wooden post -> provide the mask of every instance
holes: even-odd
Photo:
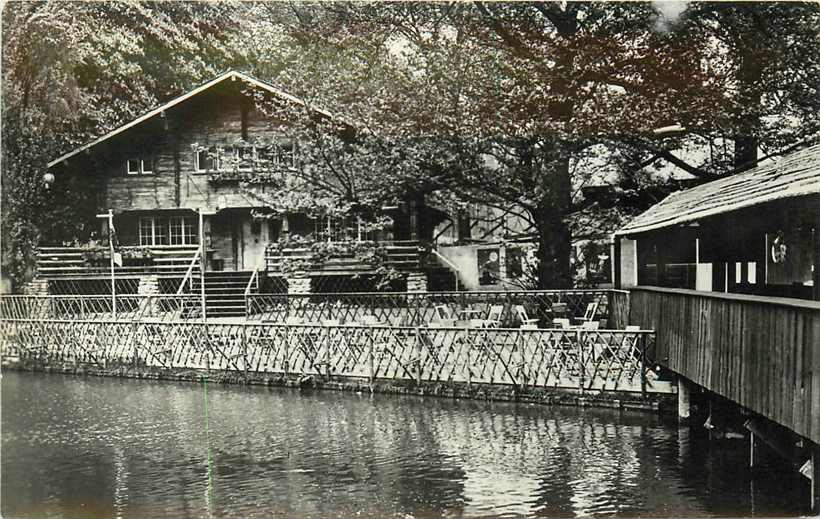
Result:
[[[284,376],[287,377],[289,369],[289,342],[290,340],[289,327],[286,323],[283,328],[284,339],[283,350],[283,366]]]
[[[467,361],[466,359],[467,373],[467,381],[468,391],[471,391],[472,365],[471,361],[472,357],[471,355],[472,345],[475,343],[471,341],[466,341],[466,355]],[[468,336],[469,338],[469,331]]]
[[[248,364],[247,343],[247,339],[246,334],[247,326],[244,324],[241,325],[242,332],[241,337],[242,342],[243,360],[243,367],[244,379],[247,384],[248,378]]]
[[[749,467],[752,468],[754,467],[754,453],[755,439],[755,435],[753,431],[750,431],[750,440],[749,463]]]
[[[820,301],[820,218],[818,218],[814,226],[813,233],[813,292],[814,300]]]
[[[583,349],[582,338],[583,340],[583,333],[580,329],[576,331],[576,340],[578,344],[578,352],[579,374],[579,385],[580,393],[584,393],[585,375],[585,371]]]
[[[680,422],[685,422],[690,419],[691,409],[690,401],[691,393],[691,388],[688,381],[682,377],[678,377],[678,418]]]
[[[199,231],[200,253],[200,277],[201,315],[203,324],[205,327],[206,338],[207,336],[206,303],[205,286],[205,269],[206,257],[204,237],[203,221],[204,221],[202,209],[197,209],[198,215]]]
[[[613,280],[613,287],[617,289],[622,289],[621,266],[621,241],[619,236],[613,236],[612,258],[611,260]]]
[[[416,325],[415,330],[415,354],[417,370],[417,383],[420,387],[421,384],[422,370],[421,342],[420,331],[420,327]]]
[[[110,264],[111,286],[112,308],[112,314],[114,319],[117,318],[116,295],[114,260],[114,245],[113,243],[114,237],[113,212],[110,208],[108,211],[108,224]]]
[[[333,342],[330,336],[333,330],[339,330],[332,327],[326,327],[328,334],[325,346],[325,377],[329,382],[331,373],[331,349]]]
[[[138,343],[139,345],[138,331],[139,323],[135,320],[132,326],[133,326],[133,331],[132,335],[133,341],[133,364],[134,368],[137,368],[139,363],[138,352]]]
[[[815,444],[811,444],[812,477],[811,478],[811,500],[812,512],[816,514],[820,513],[820,445]]]
[[[371,334],[368,341],[369,346],[368,351],[369,375],[369,386],[372,394],[374,388],[375,369],[374,350],[374,342]]]
[[[646,357],[647,337],[646,333],[642,333],[640,337],[641,350],[640,365],[641,375],[640,373],[641,387],[641,391],[642,395],[646,395]]]

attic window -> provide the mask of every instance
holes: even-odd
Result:
[[[128,175],[147,175],[153,173],[152,160],[149,158],[141,158],[129,158],[126,162],[126,170]]]

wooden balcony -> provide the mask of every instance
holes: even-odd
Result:
[[[387,255],[386,265],[400,271],[420,270],[421,266],[421,254],[418,242],[414,241],[394,241],[378,243],[386,249]],[[308,275],[316,276],[321,275],[340,275],[367,274],[375,271],[375,267],[359,260],[352,253],[333,257],[320,263],[313,264],[307,272]],[[306,259],[310,257],[310,248],[288,248],[276,253],[269,248],[266,254],[266,264],[268,273],[277,273],[282,271],[282,264],[287,259]]]
[[[108,250],[96,251],[94,260],[88,260],[88,250],[76,247],[40,247],[38,251],[36,264],[38,276],[45,279],[73,279],[96,278],[110,275],[110,255]],[[146,251],[146,258],[123,258],[123,266],[115,265],[114,272],[117,277],[137,276],[150,274],[162,277],[180,277],[184,275],[198,248],[196,245],[166,246],[140,247]]]
[[[636,287],[630,291],[629,323],[657,332],[656,357],[661,364],[696,383],[786,427],[816,443],[820,443],[820,302],[792,299],[648,287]]]

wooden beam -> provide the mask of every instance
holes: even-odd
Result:
[[[813,229],[812,235],[813,247],[813,299],[820,302],[820,215],[816,219]]]

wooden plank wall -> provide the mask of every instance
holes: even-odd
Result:
[[[630,324],[636,324],[645,329],[655,329],[657,336],[657,359],[668,368],[704,387],[789,428],[816,443],[820,443],[820,303],[791,299],[698,292],[691,290],[636,287],[630,294]]]
[[[117,211],[167,209],[179,207],[191,209],[202,208],[208,211],[215,211],[221,196],[225,207],[248,207],[261,206],[259,202],[248,198],[235,183],[215,185],[208,181],[209,174],[195,172],[195,146],[231,146],[242,137],[242,96],[227,87],[203,94],[167,116],[169,121],[166,129],[156,129],[140,142],[125,139],[112,144],[102,172],[105,186],[103,207]],[[247,114],[246,129],[247,139],[256,142],[288,141],[287,132],[275,121],[254,110]],[[140,151],[154,159],[152,175],[126,175],[126,158],[139,155]],[[179,166],[179,179],[175,174]]]

